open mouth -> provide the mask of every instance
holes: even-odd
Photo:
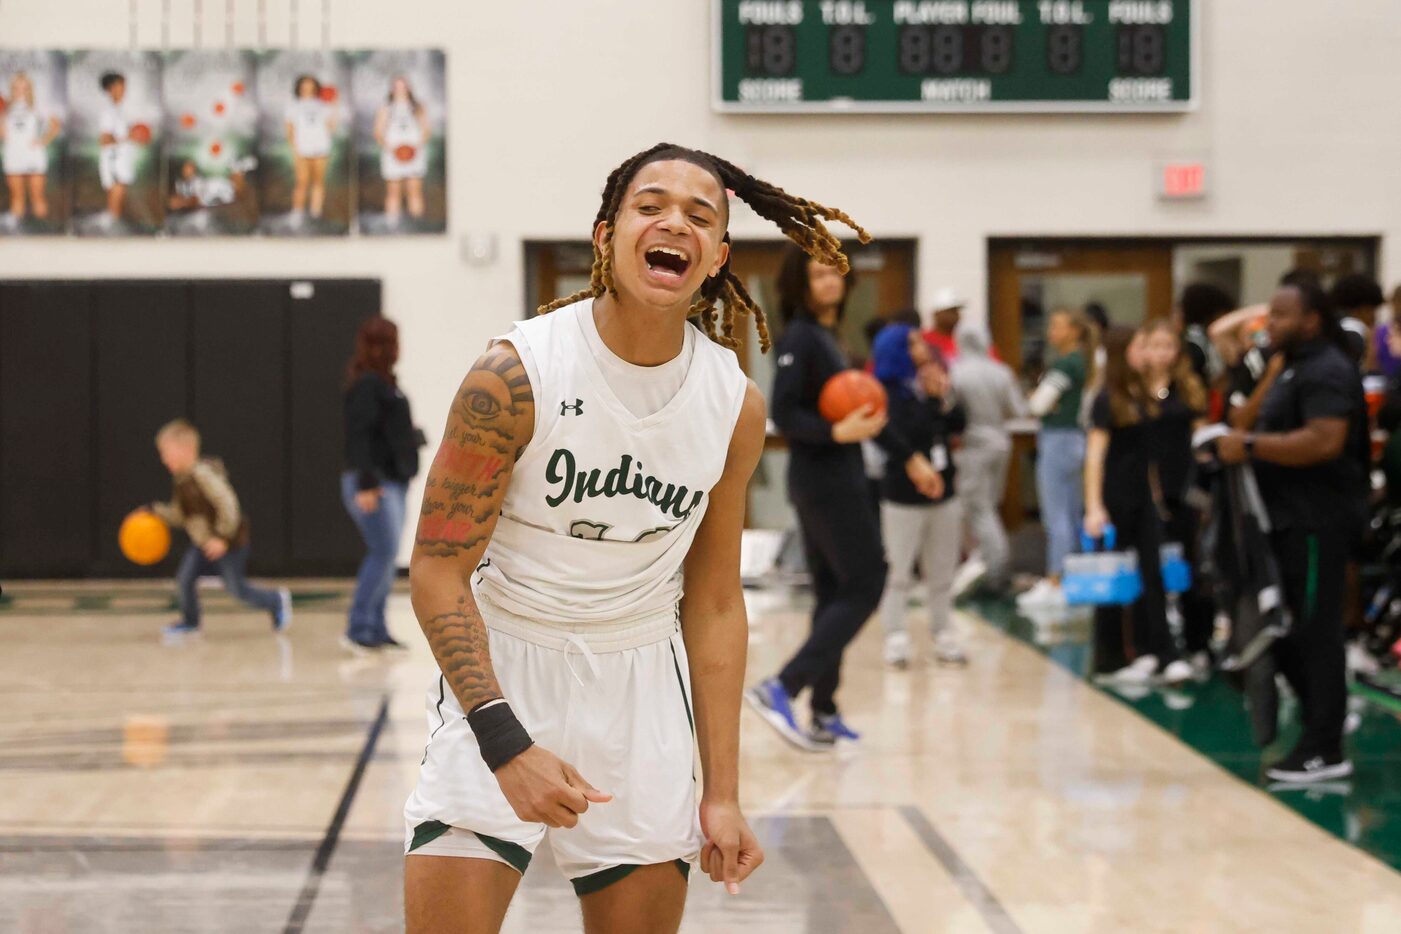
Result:
[[[670,247],[655,247],[646,251],[645,260],[650,271],[679,278],[683,277],[691,264],[690,257],[685,251]]]

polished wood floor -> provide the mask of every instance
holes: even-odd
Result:
[[[830,758],[794,752],[746,711],[743,738],[744,801],[771,859],[739,898],[729,898],[705,880],[693,884],[684,931],[851,932],[1397,931],[1401,926],[1401,875],[1213,764],[1159,728],[1003,632],[964,616],[972,664],[964,671],[921,664],[902,674],[882,669],[875,625],[855,643],[842,696],[852,724],[866,732],[860,747]],[[393,656],[354,660],[337,647],[343,600],[306,600],[287,636],[273,637],[264,619],[211,601],[204,639],[172,648],[160,644],[163,598],[151,585],[74,603],[72,587],[14,587],[0,622],[0,932],[399,931],[401,811],[426,739],[423,697],[434,668],[402,594],[392,601],[392,627],[413,649]],[[804,595],[779,591],[751,593],[751,676],[769,673],[801,638],[806,626]],[[511,932],[578,931],[577,905],[542,848],[506,924]]]

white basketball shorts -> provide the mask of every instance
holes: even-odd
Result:
[[[417,785],[405,806],[407,854],[482,858],[502,862],[524,872],[536,847],[547,836],[556,863],[581,895],[603,888],[638,866],[674,861],[684,876],[698,857],[701,845],[694,765],[694,740],[687,661],[676,611],[638,623],[615,626],[589,624],[574,631],[523,620],[478,597],[478,604],[488,625],[491,661],[510,707],[537,744],[575,767],[588,782],[614,796],[609,803],[592,803],[574,828],[552,828],[519,820],[482,759],[472,730],[444,677],[434,680],[427,697],[429,737]]]
[[[109,190],[116,185],[132,185],[135,177],[135,154],[131,145],[124,143],[117,143],[101,147],[98,161],[101,184],[104,190]]]

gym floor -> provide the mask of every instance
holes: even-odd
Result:
[[[827,759],[793,751],[747,711],[743,723],[743,800],[769,858],[738,899],[700,878],[692,885],[685,932],[1184,931],[1391,931],[1401,910],[1401,800],[1396,769],[1401,727],[1382,707],[1366,704],[1351,742],[1359,772],[1350,782],[1308,793],[1267,790],[1236,694],[1218,682],[1123,699],[1085,682],[1084,627],[1031,625],[1000,606],[978,606],[960,617],[974,662],[964,671],[919,664],[903,674],[881,668],[878,627],[868,627],[855,645],[843,694],[851,722],[867,732],[860,751]],[[344,614],[344,584],[298,581],[296,622],[283,638],[213,592],[203,640],[163,647],[158,631],[170,618],[169,591],[158,585],[15,585],[0,606],[8,640],[0,669],[0,931],[379,932],[401,929],[402,803],[414,779],[426,736],[423,696],[435,670],[403,593],[392,598],[391,625],[413,648],[393,657],[350,659],[335,645]],[[799,590],[750,591],[752,677],[769,672],[805,634],[808,597]],[[510,932],[578,931],[576,900],[541,848],[506,923]]]

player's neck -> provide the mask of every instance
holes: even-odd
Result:
[[[659,309],[631,304],[606,293],[594,300],[592,310],[594,323],[605,346],[620,359],[637,366],[658,366],[676,358],[683,349],[688,304],[681,304],[672,309]]]

